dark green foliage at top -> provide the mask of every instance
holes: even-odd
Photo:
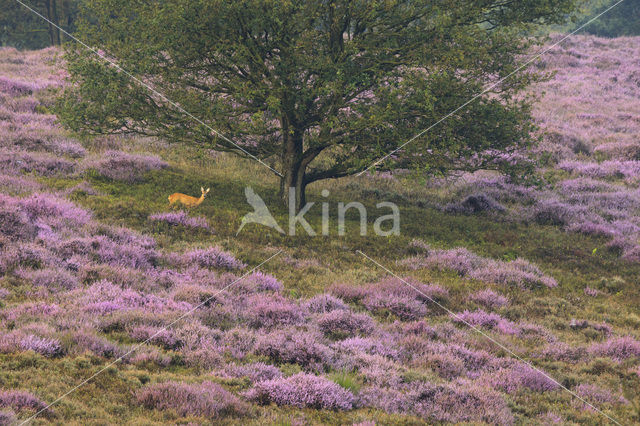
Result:
[[[625,0],[616,6],[592,23],[585,27],[584,32],[598,36],[607,37],[634,36],[640,35],[640,0]],[[590,11],[591,15],[581,21],[578,26],[587,22],[593,17],[603,12],[614,4],[619,0],[613,1],[609,0],[603,5],[599,5]]]
[[[10,46],[22,49],[38,49],[54,45],[59,45],[65,38],[63,33],[54,25],[50,25],[43,17],[68,32],[73,32],[75,28],[75,18],[78,10],[78,0],[26,0],[22,2],[43,16],[39,16],[14,0],[3,0],[0,9],[0,46]]]
[[[349,175],[362,171],[382,155],[386,155],[484,89],[487,84],[517,69],[516,57],[531,45],[523,36],[537,24],[557,23],[572,10],[573,0],[528,0],[509,2],[492,0],[350,1],[307,0],[303,1],[246,0],[242,1],[180,0],[85,0],[78,36],[88,44],[108,52],[122,67],[234,141],[252,155],[270,162],[282,172],[281,189],[295,186],[297,199],[303,202],[305,185],[319,180]],[[57,113],[70,129],[101,133],[133,133],[163,137],[171,141],[191,143],[246,156],[244,152],[197,122],[78,45],[72,43],[66,53],[74,86],[62,96]],[[385,161],[379,168],[409,167],[435,172],[463,169],[497,167],[501,154],[527,145],[531,128],[528,104],[517,95],[537,76],[527,72],[515,75],[410,144],[400,154]]]

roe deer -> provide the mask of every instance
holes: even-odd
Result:
[[[180,203],[186,207],[191,208],[199,205],[204,201],[205,196],[211,189],[207,188],[206,192],[202,186],[201,189],[202,195],[198,198],[186,195],[181,193],[177,193],[171,194],[168,198],[170,205],[174,205],[176,203]]]

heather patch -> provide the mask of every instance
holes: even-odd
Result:
[[[136,397],[138,402],[147,408],[159,410],[174,410],[182,416],[201,416],[209,418],[217,418],[230,415],[235,416],[244,414],[246,410],[246,404],[217,384],[206,381],[200,384],[191,384],[172,382],[161,383],[148,386],[137,392]]]
[[[193,229],[201,229],[210,231],[211,229],[206,219],[202,217],[191,217],[184,211],[177,212],[157,213],[149,216],[149,220],[157,222],[162,222],[172,226],[181,226]]]
[[[83,165],[84,169],[93,170],[100,175],[110,179],[130,183],[140,182],[148,172],[167,168],[168,164],[156,156],[150,155],[129,154],[121,151],[106,151],[97,158],[93,159],[88,159]]]
[[[398,263],[410,269],[430,268],[435,269],[448,269],[456,272],[462,277],[511,286],[526,287],[554,287],[558,284],[553,278],[545,274],[535,265],[523,259],[518,259],[509,262],[499,261],[481,257],[464,248],[455,248],[450,250],[430,249],[424,254],[404,259]]]
[[[355,398],[351,393],[325,378],[304,373],[299,373],[294,376],[260,382],[246,393],[247,398],[261,404],[275,403],[279,405],[287,405],[302,408],[307,407],[320,409],[341,410],[349,410],[353,408]]]

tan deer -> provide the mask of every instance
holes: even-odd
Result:
[[[202,186],[201,189],[202,194],[201,194],[200,198],[189,196],[181,193],[177,193],[171,194],[168,198],[170,206],[175,204],[179,202],[183,205],[188,208],[196,207],[202,203],[204,199],[206,194],[210,191],[210,187],[205,190]]]

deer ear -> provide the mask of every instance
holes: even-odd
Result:
[[[202,186],[201,188],[201,192],[204,192],[204,188]]]
[[[210,188],[207,188],[206,192],[208,193],[210,190]]]

